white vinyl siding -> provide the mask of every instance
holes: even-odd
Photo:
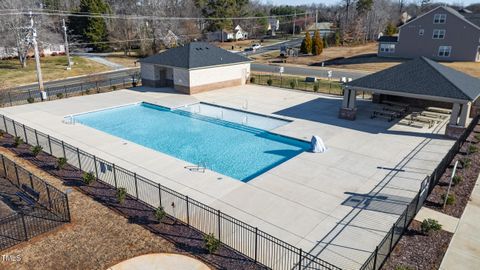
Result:
[[[436,39],[444,39],[446,31],[443,29],[434,29],[433,32],[433,37],[431,38]]]
[[[433,23],[436,24],[444,24],[446,21],[446,16],[448,15],[444,14],[434,14],[434,19]]]
[[[438,52],[438,56],[441,57],[450,57],[451,53],[451,51],[452,47],[450,46],[440,46]]]
[[[380,52],[391,53],[395,52],[395,44],[380,44]]]

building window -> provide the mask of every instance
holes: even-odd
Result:
[[[422,36],[424,35],[424,29],[419,29],[419,35]]]
[[[449,46],[440,46],[438,52],[438,56],[443,57],[449,57],[451,53],[451,48],[453,47]]]
[[[445,35],[445,30],[443,29],[434,29],[433,32],[433,39],[444,39]]]
[[[444,24],[446,21],[446,14],[435,14],[434,17],[434,22],[432,23],[437,24]]]
[[[391,53],[395,52],[395,44],[380,44],[380,52]]]

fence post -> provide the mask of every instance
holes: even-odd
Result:
[[[391,237],[390,241],[391,239],[389,251],[391,252],[393,247],[393,243],[394,233],[395,223],[394,223],[391,230]]]
[[[32,190],[33,188],[34,190],[33,181],[33,177],[31,173],[29,173],[29,178]]]
[[[417,213],[420,201],[421,188],[421,186],[417,195],[417,200],[415,206],[415,214]]]
[[[47,135],[48,142],[50,154],[53,155],[51,143],[50,135]]]
[[[65,193],[65,195],[64,193],[66,205],[67,211],[67,221],[69,222],[71,221],[71,217],[70,212],[69,203],[68,194]]]
[[[2,115],[5,128],[5,132],[8,133],[7,125],[5,116],[3,115]]]
[[[2,162],[5,175],[5,179],[6,177],[8,180],[7,175],[7,170],[4,157],[2,154],[1,158],[2,156]]]
[[[96,156],[93,156],[95,171],[96,179],[98,179],[98,172],[97,165]]]
[[[302,266],[301,268],[302,256],[302,252],[303,252],[301,248],[299,250],[299,256],[298,267],[299,265],[298,269],[301,270]]]
[[[34,132],[36,140],[36,145],[39,145],[38,134],[37,130],[35,129],[34,128]]]
[[[63,140],[61,141],[63,153],[64,158],[66,158],[66,154],[64,142]]]
[[[80,156],[79,148],[77,146],[76,151],[77,149],[77,154],[79,166],[79,170],[82,171],[81,161]]]
[[[162,184],[158,183],[158,187],[159,201],[159,206],[162,207],[162,202],[161,197],[162,199],[161,194],[161,185]]]
[[[377,268],[377,260],[378,250],[378,246],[376,246],[374,260],[373,269],[376,270]]]
[[[48,183],[45,183],[45,185],[47,193],[48,200],[50,208],[51,209],[52,209],[52,205],[50,193],[49,187]]]
[[[17,132],[15,122],[16,121],[12,120],[12,123],[14,130],[15,137],[19,136],[17,134]]]
[[[67,93],[66,86],[65,84],[64,89],[65,97],[67,97]]]
[[[25,143],[28,144],[28,142],[29,144],[28,139],[26,131],[26,128],[24,124],[22,124],[25,138]]]
[[[22,213],[20,213],[23,227],[23,228],[25,239],[26,242],[28,240],[28,236],[27,229],[24,217],[24,214]]]
[[[221,241],[221,211],[219,210],[217,210],[218,222],[218,240]]]
[[[117,188],[117,184],[116,169],[115,164],[112,164],[114,177],[114,182],[115,188]]]
[[[11,97],[11,93],[9,91],[8,94],[9,98],[10,106],[13,106]]]
[[[18,185],[19,188],[20,186],[19,178],[18,169],[16,163],[12,163],[14,164],[14,168],[15,172]]]
[[[404,232],[407,228],[407,224],[408,216],[408,205],[407,208],[405,212],[404,228]]]
[[[255,264],[257,262],[258,246],[258,229],[259,228],[255,227],[255,240],[254,255],[254,260]]]
[[[187,223],[188,227],[190,225],[189,212],[189,198],[190,197],[186,196],[186,205],[187,219]]]
[[[137,175],[138,174],[134,173],[135,187],[135,189],[137,201],[139,197],[138,196],[138,182]]]

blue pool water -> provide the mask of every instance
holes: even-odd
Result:
[[[309,144],[305,142],[273,134],[263,130],[195,114],[181,110],[170,110],[166,108],[146,103],[142,103],[78,115],[74,117],[76,121],[93,128],[167,154],[194,164],[204,163],[208,169],[245,182],[259,175],[301,153],[309,148]]]

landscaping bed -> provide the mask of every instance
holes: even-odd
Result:
[[[455,217],[460,218],[468,202],[480,172],[480,127],[478,124],[469,136],[459,152],[454,158],[452,162],[445,172],[441,177],[439,182],[425,201],[425,206],[435,210]],[[456,184],[452,184],[449,194],[452,194],[451,201],[453,202],[447,204],[443,209],[444,197],[447,192],[451,176],[453,172],[454,165],[456,161],[460,161],[456,171],[456,176],[461,176],[461,181]]]
[[[72,187],[91,197],[95,200],[108,207],[124,217],[131,223],[140,225],[157,235],[173,243],[176,248],[198,258],[213,267],[219,269],[267,269],[264,267],[255,263],[249,258],[238,252],[222,244],[216,251],[210,254],[205,247],[203,234],[195,229],[177,221],[168,216],[164,217],[161,222],[158,222],[153,208],[127,195],[123,203],[119,202],[117,195],[117,191],[114,187],[99,181],[94,181],[89,185],[85,185],[83,181],[83,172],[67,164],[61,169],[57,169],[57,158],[46,153],[42,152],[36,156],[32,155],[31,146],[22,144],[17,147],[14,146],[14,138],[6,133],[0,140],[0,145],[49,174],[62,180],[64,185]]]
[[[385,270],[417,270],[439,269],[440,264],[447,249],[453,234],[442,230],[430,233],[430,235],[425,235],[420,232],[420,222],[416,221],[412,221],[404,235],[400,239],[382,268]]]

